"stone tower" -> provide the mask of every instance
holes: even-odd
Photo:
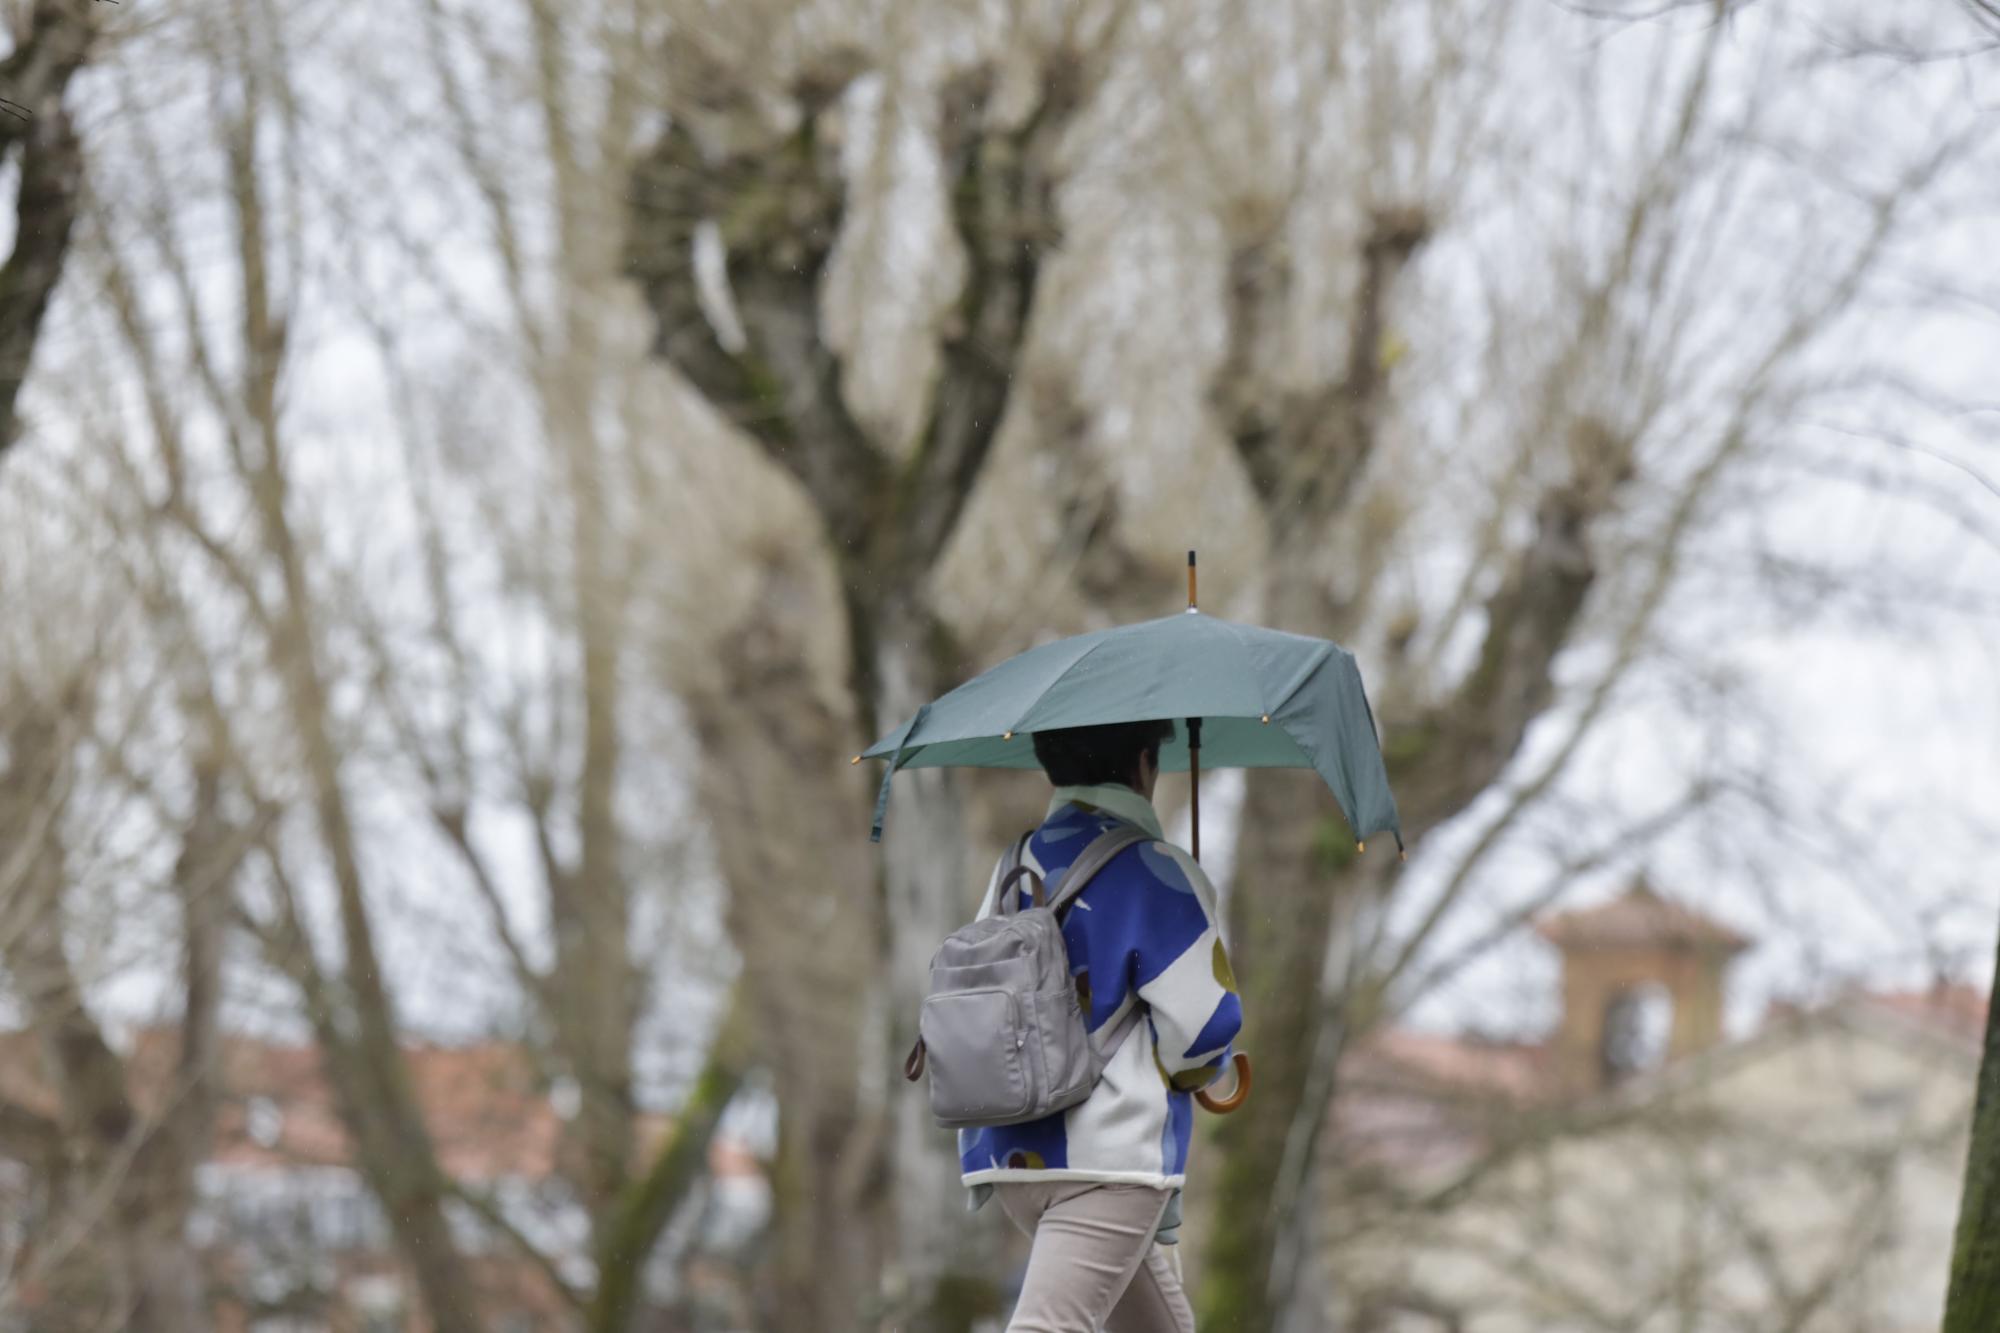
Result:
[[[1663,1058],[1672,1062],[1715,1045],[1722,1037],[1725,972],[1733,958],[1751,945],[1748,939],[1720,923],[1664,899],[1642,879],[1610,903],[1548,918],[1536,930],[1562,953],[1562,1014],[1553,1045],[1556,1067],[1565,1086],[1577,1094],[1601,1089],[1631,1070],[1623,1065],[1618,1043],[1640,997],[1664,995],[1671,1009]]]

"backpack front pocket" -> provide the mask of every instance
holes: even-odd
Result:
[[[1044,1097],[1050,1109],[1067,1109],[1087,1098],[1101,1070],[1093,1059],[1087,1025],[1073,984],[1031,994],[1027,998],[1034,1008],[1034,1019],[1028,1026],[1028,1054],[1034,1056]]]
[[[927,1048],[930,1098],[935,1118],[946,1128],[1010,1123],[1025,1118],[1033,1101],[1023,1059],[1024,1036],[1015,998],[1005,989],[995,987],[944,992],[925,999],[920,1015],[920,1033]]]

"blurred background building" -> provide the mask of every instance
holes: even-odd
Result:
[[[206,1301],[222,1333],[406,1333],[426,1327],[408,1269],[363,1174],[312,1046],[229,1037],[220,1054],[220,1102],[207,1155],[196,1169],[185,1233]],[[454,1182],[453,1241],[477,1265],[482,1326],[500,1333],[547,1333],[572,1326],[574,1289],[593,1276],[587,1221],[559,1167],[562,1121],[577,1114],[574,1089],[536,1087],[519,1047],[486,1042],[462,1046],[413,1045],[404,1052],[428,1124]],[[705,1177],[665,1229],[646,1279],[657,1305],[684,1310],[684,1318],[647,1321],[646,1330],[722,1329],[746,1327],[748,1300],[740,1275],[769,1219],[768,1161],[772,1118],[767,1096],[749,1091],[708,1145]],[[0,1245],[23,1269],[34,1270],[38,1247],[60,1242],[61,1204],[27,1162],[0,1160],[5,1207]],[[60,1114],[34,1032],[0,1032],[0,1096],[32,1113]],[[127,1058],[138,1112],[157,1121],[173,1088],[179,1033],[154,1027],[133,1034]],[[32,1283],[12,1292],[0,1326],[26,1333],[60,1322],[61,1289]],[[644,1144],[657,1145],[671,1128],[664,1116],[646,1116],[637,1128]],[[70,1242],[86,1247],[99,1242],[87,1234]]]
[[[1333,1128],[1346,1169],[1329,1183],[1325,1207],[1339,1282],[1328,1326],[1384,1333],[1579,1333],[1724,1328],[1911,1333],[1934,1328],[1943,1300],[1986,1015],[1985,991],[1952,983],[1913,993],[1858,990],[1812,1008],[1776,1006],[1744,1036],[1726,1038],[1721,1024],[1729,964],[1751,941],[1639,883],[1608,904],[1547,918],[1538,930],[1561,954],[1561,1021],[1545,1042],[1527,1043],[1444,1037],[1391,1029],[1368,1038],[1352,1058]]]

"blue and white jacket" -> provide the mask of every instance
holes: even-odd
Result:
[[[1122,820],[1160,840],[1127,847],[1103,867],[1064,913],[1063,930],[1071,968],[1093,1033],[1108,1024],[1131,993],[1145,1006],[1147,1020],[1130,1031],[1087,1100],[1063,1112],[1024,1124],[959,1132],[962,1178],[980,1199],[983,1185],[1010,1180],[1122,1182],[1178,1189],[1185,1179],[1193,1121],[1193,1092],[1210,1084],[1226,1066],[1243,1017],[1218,919],[1214,890],[1194,859],[1165,841],[1149,800],[1125,786],[1058,787],[1046,818],[1024,849],[1024,862],[1050,880],[1099,834]],[[978,913],[982,918],[994,912],[998,866]],[[1018,879],[1024,908],[1032,890]]]

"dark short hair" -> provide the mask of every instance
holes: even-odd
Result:
[[[1150,755],[1156,765],[1161,745],[1175,736],[1175,723],[1161,719],[1040,731],[1033,733],[1034,754],[1055,786],[1130,785],[1142,755]]]

